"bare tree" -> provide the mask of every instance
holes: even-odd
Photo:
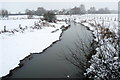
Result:
[[[36,11],[36,15],[41,16],[45,14],[46,12],[46,10],[42,7],[38,7]]]
[[[8,11],[4,9],[3,8],[0,12],[1,16],[4,17],[8,17]]]
[[[96,12],[96,11],[95,7],[90,7],[90,9],[88,9],[88,13],[91,14],[95,14]]]
[[[80,14],[85,14],[86,12],[85,6],[82,4],[80,6]]]

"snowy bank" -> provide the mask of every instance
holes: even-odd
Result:
[[[63,20],[65,20],[67,19],[76,23],[79,23],[89,28],[93,33],[94,37],[94,41],[95,41],[97,45],[95,50],[96,50],[96,54],[92,55],[90,62],[89,60],[90,65],[89,66],[86,70],[85,76],[94,80],[111,80],[109,79],[116,80],[114,79],[118,80],[120,77],[120,70],[119,72],[120,67],[120,63],[119,52],[118,53],[119,49],[118,41],[119,42],[118,28],[119,30],[118,25],[118,14],[87,14],[85,15],[72,15],[68,17],[69,16],[65,16]]]
[[[94,18],[85,20],[85,22],[82,22],[82,24],[90,28],[88,29],[92,30],[95,37],[95,39],[93,40],[97,41],[97,45],[98,45],[96,49],[96,54],[92,56],[91,60],[89,61],[91,65],[85,70],[88,71],[84,74],[86,75],[90,78],[94,79],[95,80],[117,79],[119,79],[120,72],[119,71],[120,66],[119,57],[118,48],[119,50],[118,41],[119,36],[118,33],[118,22],[117,17],[115,18],[109,16],[107,19],[104,15],[102,15],[104,16],[100,15],[102,17],[98,18],[97,19],[95,15]]]
[[[8,34],[10,33],[6,33],[0,34],[0,77],[7,75],[11,69],[13,69],[18,66],[19,62],[20,63],[19,61],[23,59],[31,53],[37,53],[41,52],[46,48],[51,45],[54,41],[59,40],[60,35],[62,32],[63,31],[59,28],[64,25],[66,26],[68,25],[64,22],[53,23],[49,23],[50,25],[54,25],[54,27],[42,26],[42,29],[33,29],[31,30],[30,26],[33,26],[34,20],[31,19],[26,21],[28,21],[27,23],[25,22],[24,24],[25,19],[21,21],[19,20],[15,20],[15,22],[19,23],[19,21],[23,23],[20,24],[22,25],[30,27],[23,32],[25,33],[16,32],[15,34],[9,35]],[[11,21],[9,21],[4,20],[0,22],[3,22],[2,25],[7,25],[8,28],[12,29],[17,27],[18,27],[18,24],[12,22],[10,26],[9,24],[8,26],[9,22]],[[59,30],[54,33],[50,33],[55,30],[57,29]],[[15,26],[15,27],[10,28],[11,26],[11,25]],[[8,23],[6,23],[7,21]]]

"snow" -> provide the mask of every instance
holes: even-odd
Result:
[[[23,19],[27,19],[29,15],[19,15],[13,16],[15,15],[10,15],[6,18],[4,17],[3,19],[0,15],[0,20],[14,20]],[[35,19],[40,18],[44,18],[41,16],[33,15],[32,19],[33,18]]]
[[[21,26],[22,27],[29,26],[33,26],[35,21],[38,21],[38,19],[21,19],[23,20],[18,19],[14,20],[9,19],[7,20],[0,20],[0,31],[4,29],[4,27],[5,25],[8,30],[15,29],[19,27],[20,24]],[[14,23],[14,24],[13,25],[13,23]]]
[[[20,60],[24,59],[27,56],[31,53],[36,53],[34,52],[38,53],[41,52],[46,48],[51,45],[53,41],[59,40],[60,35],[62,32],[63,31],[59,28],[63,25],[67,26],[68,25],[64,22],[53,23],[49,23],[56,26],[54,27],[46,27],[42,26],[42,29],[33,29],[32,32],[30,26],[33,26],[34,24],[34,22],[38,22],[38,19],[26,19],[18,20],[20,19],[13,20],[9,19],[7,20],[0,20],[0,26],[4,27],[2,26],[6,25],[7,27],[7,29],[11,29],[11,30],[15,28],[18,28],[18,26],[20,23],[22,27],[26,26],[30,27],[27,30],[22,33],[21,32],[17,32],[11,35],[8,35],[11,33],[6,33],[0,34],[0,77],[7,75],[11,69],[13,69],[18,66]],[[54,33],[50,33],[55,30],[58,29],[60,29],[56,32]],[[0,29],[1,30],[3,30],[3,28]]]
[[[68,76],[67,74],[67,78],[70,78],[69,74]]]

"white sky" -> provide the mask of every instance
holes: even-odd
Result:
[[[118,2],[120,0],[0,0],[0,2]]]
[[[44,7],[46,9],[60,9],[67,8],[65,9],[70,8],[71,8],[75,6],[79,6],[80,4],[84,4],[86,8],[87,9],[91,7],[92,6],[96,7],[98,10],[98,8],[102,8],[109,7],[107,8],[117,10],[118,8],[118,1],[120,0],[0,0],[0,9],[6,9],[11,12],[17,12],[21,11],[19,12],[24,12],[26,8],[27,9],[36,10],[38,6],[39,7]]]

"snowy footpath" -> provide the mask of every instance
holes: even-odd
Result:
[[[20,20],[0,20],[0,27],[2,27],[0,30],[1,31],[0,35],[0,77],[7,75],[11,69],[13,69],[18,66],[18,65],[22,59],[23,59],[31,53],[37,53],[41,52],[46,48],[51,45],[51,44],[57,40],[59,40],[60,34],[62,33],[61,26],[66,26],[68,25],[64,22],[50,23],[48,23],[35,19],[24,19]],[[3,26],[6,26],[8,31],[2,31],[3,29]],[[52,32],[55,31],[54,33]]]

